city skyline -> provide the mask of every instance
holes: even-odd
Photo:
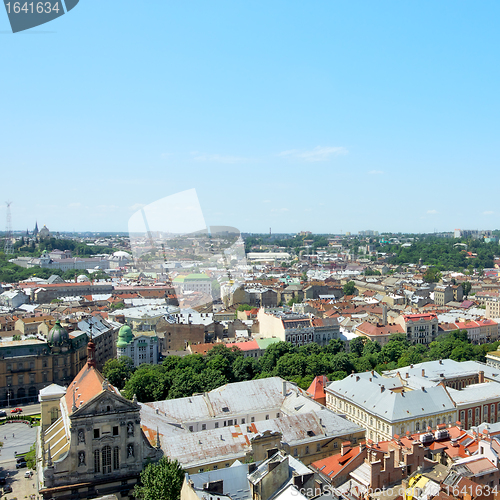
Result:
[[[305,4],[299,1],[245,4],[192,2],[186,5],[162,4],[140,8],[132,0],[86,1],[71,13],[34,30],[11,34],[6,16],[0,16],[0,39],[3,46],[2,117],[0,124],[3,197],[0,201],[0,229],[4,229],[6,200],[12,200],[12,228],[31,229],[35,221],[55,231],[126,231],[128,219],[138,208],[187,189],[196,188],[207,225],[230,225],[251,233],[293,233],[304,229],[317,233],[354,233],[372,227],[381,232],[447,232],[457,228],[495,228],[500,206],[485,188],[499,182],[498,119],[500,105],[497,89],[500,69],[491,62],[497,60],[500,36],[496,27],[500,6],[491,0],[475,5],[425,1],[405,3]]]

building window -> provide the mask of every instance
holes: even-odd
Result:
[[[219,422],[215,422],[215,428],[219,428]]]
[[[192,432],[193,432],[194,428],[193,430],[193,426],[189,426],[189,431]]]
[[[317,443],[316,450],[318,452],[322,451],[321,450],[321,444],[319,443]]]
[[[280,413],[278,413],[280,412],[276,413],[276,418],[280,418]]]
[[[241,424],[245,424],[245,418],[242,418],[241,423]]]
[[[255,417],[251,417],[251,423],[255,422]]]
[[[118,470],[120,466],[119,461],[119,454],[120,450],[119,447],[115,447],[113,451],[113,468],[116,470]]]
[[[298,450],[299,449],[295,448],[294,449],[293,455],[296,457],[298,456]]]
[[[418,433],[420,430],[420,424],[421,423],[417,422],[415,428],[415,429]]]
[[[267,420],[269,420],[269,415],[266,415],[265,418]]]
[[[472,409],[469,409],[468,412],[468,419],[472,419]],[[464,416],[463,413],[464,413],[462,410],[461,415],[462,420]]]
[[[214,465],[213,469],[216,470],[218,469],[218,466],[216,465]]]
[[[481,408],[477,407],[475,409],[475,417],[478,418],[480,413],[480,409]]]
[[[96,472],[96,473],[100,472],[100,452],[99,450],[95,450],[94,453],[94,472]]]
[[[100,437],[100,430],[98,429],[94,429],[94,439],[96,439]]]
[[[30,370],[34,370],[35,368],[35,364],[32,360],[30,363]]]
[[[51,424],[55,422],[58,418],[58,409],[55,407],[51,409]]]
[[[202,424],[202,430],[206,430],[206,424]]]
[[[334,449],[338,448],[338,442],[334,442],[333,447]]]
[[[309,446],[306,446],[305,453],[305,454],[309,454]]]
[[[118,426],[114,426],[113,429],[113,436],[118,436],[119,434],[119,428]]]

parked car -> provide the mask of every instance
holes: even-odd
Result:
[[[22,411],[22,408],[15,408],[11,410],[11,413],[22,413],[23,409]]]
[[[27,467],[27,463],[25,461],[23,462],[17,463],[16,465],[16,469],[24,468]]]
[[[22,457],[18,457],[16,461],[18,463],[26,462],[26,459],[23,455]]]
[[[7,479],[6,475],[2,474],[0,477],[0,485],[5,485],[6,483],[6,479]]]
[[[6,417],[7,415],[6,411],[4,410],[0,410],[0,417]]]
[[[12,486],[8,485],[7,484],[4,488],[3,492],[4,494],[8,493],[12,493]]]
[[[27,478],[31,478],[33,474],[33,471],[30,470],[25,472],[25,476],[23,477]]]

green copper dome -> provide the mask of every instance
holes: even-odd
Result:
[[[54,345],[61,345],[65,343],[69,342],[69,337],[68,333],[62,326],[59,320],[57,320],[53,328],[49,332],[48,336],[48,340],[49,344]]]
[[[132,341],[134,337],[133,333],[131,329],[128,325],[124,325],[119,329],[118,336],[117,347],[119,348],[123,348],[128,346],[128,344]]]

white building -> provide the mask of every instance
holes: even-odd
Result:
[[[158,344],[158,339],[155,331],[143,331],[133,334],[132,329],[127,325],[123,325],[118,332],[117,351],[117,356],[118,360],[122,356],[128,356],[133,360],[135,368],[145,363],[148,364],[157,364],[159,351]]]

